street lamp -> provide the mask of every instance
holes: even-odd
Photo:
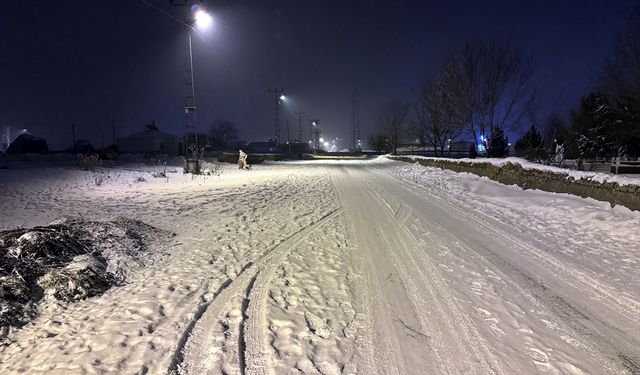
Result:
[[[181,0],[183,1],[170,0],[170,3],[175,6],[181,6],[184,10],[184,22],[180,22],[184,25],[187,36],[187,68],[185,72],[185,90],[184,107],[183,107],[185,119],[185,160],[186,158],[185,172],[200,173],[200,151],[198,146],[197,131],[195,92],[194,81],[193,66],[192,31],[197,33],[202,37],[198,30],[204,31],[209,28],[213,21],[211,15],[206,12],[201,5],[197,4],[198,0]]]
[[[195,11],[194,16],[195,23],[198,28],[203,30],[207,30],[211,25],[213,20],[212,19],[211,15],[209,14],[198,6],[197,10]]]
[[[213,21],[211,15],[206,12],[200,4],[201,0],[168,0],[172,6],[182,7],[184,11],[184,20],[180,20],[147,1],[143,0],[143,2],[153,8],[183,25],[187,34],[187,69],[185,69],[185,93],[183,110],[185,115],[185,135],[184,137],[185,147],[184,151],[186,158],[185,172],[200,173],[200,151],[198,147],[196,121],[196,112],[194,82],[192,50],[192,39],[191,32],[194,31],[206,42],[206,40],[198,30],[204,31],[210,27]]]

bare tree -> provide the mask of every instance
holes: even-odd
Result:
[[[386,138],[391,147],[393,154],[397,154],[397,148],[405,131],[404,129],[409,113],[409,107],[406,103],[398,102],[391,102],[388,106],[380,115],[378,125],[381,132]]]
[[[377,152],[381,152],[386,151],[387,147],[387,140],[386,136],[382,133],[378,132],[373,134],[369,137],[367,141],[371,148]]]
[[[238,138],[238,131],[234,123],[228,120],[222,119],[218,119],[215,124],[211,126],[209,135],[211,140],[211,146],[215,148],[226,148],[231,140],[234,140]]]
[[[454,114],[455,109],[454,100],[447,91],[444,83],[442,77],[438,77],[436,80],[424,86],[419,95],[417,102],[414,107],[414,113],[415,117],[412,125],[408,133],[422,142],[420,143],[431,145],[436,156],[444,156],[445,149],[449,150],[449,146],[462,132],[464,128],[461,123]]]
[[[490,145],[490,136],[496,128],[511,129],[525,118],[533,97],[530,93],[529,83],[533,70],[532,60],[508,43],[468,43],[459,53],[450,56],[444,69],[443,84],[449,97],[454,105],[452,115],[456,122],[464,123],[476,141],[479,137],[487,150]]]
[[[635,98],[636,101],[640,100],[640,21],[640,1],[636,2],[627,15],[624,28],[616,37],[616,42],[612,57],[608,59],[602,67],[598,78],[599,82],[600,90],[610,97],[622,97]]]

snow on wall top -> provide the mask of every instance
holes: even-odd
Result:
[[[427,159],[452,162],[453,163],[489,163],[496,166],[503,166],[509,163],[519,165],[525,169],[532,169],[548,171],[560,174],[564,174],[575,179],[584,179],[602,183],[606,182],[615,183],[619,185],[640,185],[640,175],[636,177],[628,175],[615,175],[601,172],[585,171],[580,171],[540,164],[531,162],[525,159],[515,157],[501,158],[477,158],[479,159],[463,158],[459,159],[427,157],[418,155],[403,155],[401,156],[416,159]]]

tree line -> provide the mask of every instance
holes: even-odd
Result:
[[[640,21],[640,2],[637,2],[628,14],[623,29],[616,37],[613,52],[597,69],[596,82],[596,89],[582,97],[578,106],[570,111],[568,123],[557,113],[552,113],[541,127],[534,122],[515,146],[516,154],[531,160],[547,163],[559,156],[574,159],[606,160],[613,157],[625,157],[636,159],[640,157]]]
[[[533,110],[534,92],[531,82],[534,69],[533,59],[511,43],[491,41],[467,43],[459,51],[449,54],[434,78],[423,84],[413,103],[392,102],[382,110],[378,118],[376,132],[367,140],[374,150],[396,153],[398,147],[405,138],[415,139],[425,150],[428,146],[436,156],[445,156],[452,142],[464,135],[472,137],[474,141],[469,150],[471,158],[479,153],[491,157],[503,157],[509,154],[509,144],[504,132],[512,132],[527,124],[529,128],[515,144],[516,155],[548,164],[560,154],[568,158],[604,159],[617,156],[640,157],[640,21],[640,1],[628,14],[623,30],[617,35],[613,53],[598,69],[597,90],[587,94],[581,100],[579,106],[568,112],[569,121],[559,114],[553,113],[540,125]]]
[[[197,138],[198,150],[205,150],[209,149],[216,150],[225,150],[229,148],[232,141],[238,140],[239,136],[238,129],[234,122],[224,118],[220,118],[210,125],[208,132],[197,132]]]
[[[416,140],[423,148],[430,147],[436,156],[444,156],[448,151],[450,144],[466,132],[475,140],[472,152],[486,152],[491,156],[504,156],[508,151],[508,146],[504,132],[505,128],[510,129],[518,125],[530,111],[532,99],[530,80],[533,70],[532,59],[508,42],[476,42],[467,44],[459,51],[448,55],[438,74],[431,80],[424,83],[413,104],[396,102],[390,104],[379,116],[378,131],[369,139],[373,148],[395,152],[404,135]],[[384,139],[385,147],[381,147]]]

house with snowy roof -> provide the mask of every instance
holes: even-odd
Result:
[[[146,124],[144,130],[125,137],[119,137],[117,140],[118,153],[123,153],[166,154],[170,156],[178,155],[181,151],[182,147],[181,139],[177,136],[160,131],[157,125],[153,122]]]

